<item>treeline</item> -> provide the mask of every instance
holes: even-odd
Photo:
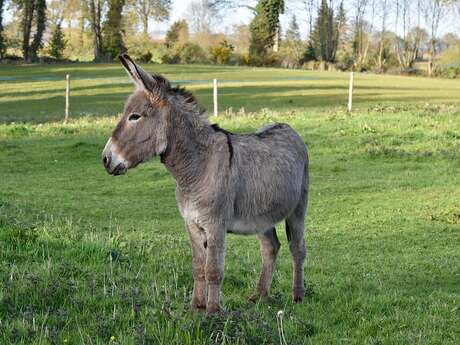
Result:
[[[258,0],[255,7],[245,6],[252,10],[254,17],[248,25],[235,25],[231,33],[224,34],[217,31],[219,18],[231,15],[234,7],[239,5],[236,1],[222,0],[192,0],[186,12],[186,18],[172,24],[163,39],[152,39],[150,24],[168,20],[173,0],[0,0],[0,60],[21,60],[26,62],[72,60],[104,62],[111,61],[121,53],[128,52],[144,62],[169,63],[203,63],[281,66],[289,68],[328,69],[405,73],[409,74],[418,73],[454,77],[460,74],[460,38],[454,33],[446,33],[444,25],[447,18],[454,18],[453,13],[460,13],[460,0],[293,0],[304,9],[295,15],[289,9],[292,4],[279,0]],[[287,28],[281,27],[280,16],[288,11],[290,18]],[[5,26],[2,20],[7,8],[12,17]],[[306,24],[307,32],[300,32],[299,21]]]

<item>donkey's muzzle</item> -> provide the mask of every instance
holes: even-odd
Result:
[[[108,173],[115,176],[124,174],[127,170],[127,166],[124,162],[120,162],[116,160],[112,159],[112,157],[111,153],[107,153],[109,154],[103,154],[102,158],[102,162],[105,168]]]
[[[111,139],[109,139],[102,153],[102,162],[107,172],[112,175],[120,175],[125,173],[128,169],[128,162],[122,157],[118,153],[117,147],[113,144]]]

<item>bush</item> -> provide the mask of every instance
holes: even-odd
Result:
[[[442,54],[436,64],[434,71],[434,75],[437,76],[447,78],[456,78],[460,77],[460,44],[450,48]]]
[[[185,43],[168,49],[164,51],[160,58],[161,63],[174,64],[182,63],[183,64],[205,63],[210,62],[208,58],[205,51],[198,45],[194,43]]]
[[[276,67],[281,65],[280,61],[282,60],[277,52],[270,51],[272,52],[269,52],[264,55],[249,55],[249,64],[255,66],[265,66]]]
[[[245,52],[247,53],[238,54],[234,54],[234,58],[236,66],[237,65],[241,65],[245,66],[250,65],[250,57],[249,53]]]
[[[304,54],[306,47],[301,41],[296,41],[292,40],[290,41],[286,41],[282,43],[279,53],[280,59],[279,63],[281,67],[288,68],[299,68],[303,64],[304,60]]]
[[[160,57],[160,63],[165,64],[176,64],[180,63],[180,57],[174,49],[168,49],[164,51],[163,51]]]
[[[234,46],[230,44],[225,40],[218,45],[210,48],[210,50],[211,58],[214,63],[221,64],[228,64],[234,50]]]
[[[349,52],[342,50],[341,50],[337,52],[336,59],[336,68],[342,71],[347,71],[352,69],[354,61],[352,56]]]
[[[316,53],[314,48],[311,42],[309,42],[305,51],[303,55],[303,62],[305,62],[316,61]]]
[[[207,56],[205,51],[198,44],[192,43],[186,43],[181,46],[177,47],[179,51],[180,62],[189,64],[200,63],[207,63],[209,60]]]
[[[152,39],[141,36],[131,36],[127,42],[127,47],[129,55],[133,57],[137,61],[145,63],[152,62],[161,63],[161,58],[160,58],[165,51],[164,45],[160,43],[150,40]]]

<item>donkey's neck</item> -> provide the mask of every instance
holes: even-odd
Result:
[[[175,179],[179,188],[184,191],[191,191],[198,185],[205,175],[206,167],[215,132],[209,124],[203,122],[191,121],[194,119],[189,119],[184,116],[178,115],[173,117],[169,131],[167,150],[161,156],[162,162]]]

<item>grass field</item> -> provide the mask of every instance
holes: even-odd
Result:
[[[146,70],[163,74],[171,80],[183,84],[193,91],[202,104],[212,110],[212,79],[217,78],[221,83],[219,91],[219,105],[221,112],[231,107],[235,113],[242,108],[247,112],[255,112],[265,108],[285,112],[307,108],[324,109],[346,105],[348,90],[348,73],[327,73],[296,70],[248,68],[242,67],[189,65],[184,66],[169,65],[147,65]],[[119,113],[127,96],[132,92],[132,86],[126,74],[119,64],[106,65],[102,64],[73,64],[50,66],[0,66],[0,122],[20,122],[25,121],[40,122],[62,119],[64,111],[65,76],[68,72],[71,77],[71,116],[90,116],[115,115]],[[457,80],[381,76],[358,74],[355,78],[354,104],[359,107],[372,107],[378,104],[409,105],[415,103],[460,103],[460,84]]]
[[[312,344],[452,344],[460,343],[460,123],[460,85],[456,81],[357,75],[356,110],[350,115],[338,106],[346,102],[346,74],[262,69],[239,69],[231,67],[154,66],[174,80],[209,80],[214,77],[241,82],[222,85],[222,106],[256,112],[245,116],[220,116],[214,120],[229,130],[246,133],[273,121],[287,122],[301,133],[309,147],[311,159],[311,189],[307,241],[309,253],[306,271],[308,294],[303,304],[291,303],[291,260],[282,224],[277,228],[282,245],[270,299],[250,305],[247,301],[260,271],[259,247],[255,237],[229,236],[223,293],[226,315],[210,318],[189,312],[192,283],[190,246],[175,204],[174,182],[157,158],[120,177],[108,176],[100,162],[100,153],[115,123],[125,97],[133,89],[119,66],[70,65],[51,67],[0,67],[0,139],[0,344],[280,344],[276,318],[278,310],[284,310],[284,335],[289,345]],[[62,77],[68,69],[75,78],[72,110],[81,117],[65,125],[52,121],[61,116],[63,81],[29,79],[55,74]],[[188,84],[209,107],[211,91],[206,83]],[[6,76],[17,78],[6,82]]]

